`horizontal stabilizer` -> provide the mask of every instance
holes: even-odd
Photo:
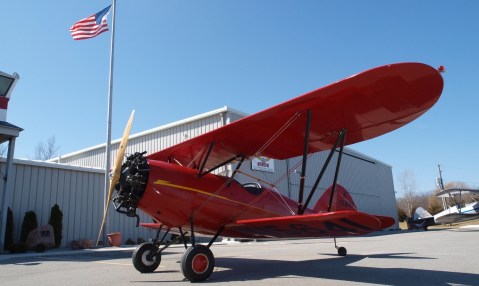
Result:
[[[375,215],[376,218],[380,220],[381,224],[381,229],[385,229],[394,225],[395,221],[396,220],[390,217],[382,216]]]
[[[159,229],[162,225],[163,224],[157,223],[140,223],[140,226],[145,227],[151,229]]]
[[[337,212],[320,213],[301,215],[259,219],[245,220],[239,220],[235,224],[226,226],[226,230],[233,232],[239,237],[266,238],[286,238],[338,236],[344,236],[361,235],[382,229],[384,225],[389,225],[395,222],[393,218],[379,217],[356,211],[335,211]]]

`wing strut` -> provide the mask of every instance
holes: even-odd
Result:
[[[346,129],[342,129],[341,134],[342,132],[340,147],[340,149],[336,166],[335,174],[333,183],[333,187],[332,189],[328,207],[328,212],[332,211],[331,210],[333,200],[335,191],[336,191],[337,181],[339,173],[339,170],[343,152],[344,147],[345,143],[346,135]]]
[[[201,167],[199,169],[199,175],[201,178],[201,175],[205,166],[206,163],[212,150],[214,146],[214,142],[213,140],[210,144],[206,155],[205,158],[201,164]]]
[[[305,133],[304,146],[303,152],[302,167],[300,179],[300,185],[298,203],[298,214],[301,214],[303,202],[303,196],[304,190],[305,178],[307,163],[308,148],[310,131],[311,119],[311,115],[312,113],[310,109],[307,112],[307,117]]]
[[[346,131],[346,129],[342,129],[339,134],[336,141],[334,146],[330,151],[328,156],[315,182],[301,211],[300,214],[303,214],[305,210],[308,206],[325,172],[327,168],[328,167],[333,155],[337,150],[336,150],[341,142],[342,142],[342,146],[344,146]]]
[[[243,162],[245,157],[242,155],[238,155],[240,156],[234,156],[231,158],[221,163],[220,164],[205,171],[202,170],[205,168],[203,168],[199,171],[198,176],[200,178],[207,174],[212,172],[217,169],[232,162],[239,159],[237,158],[239,157],[241,158],[239,164],[240,167],[242,162]],[[208,158],[205,158],[205,164],[207,159]],[[235,170],[234,174],[236,174],[237,171]],[[238,170],[238,167],[237,168]]]
[[[241,165],[245,158],[245,156],[241,154],[236,155],[215,166],[204,171],[205,167],[206,164],[208,160],[212,150],[214,146],[214,142],[210,142],[206,155],[204,159],[202,157],[201,161],[202,160],[200,168],[198,170],[198,177],[200,178],[207,174],[212,172],[217,169],[230,163],[240,158],[239,163],[235,171],[234,172],[232,177],[235,177],[234,176]]]

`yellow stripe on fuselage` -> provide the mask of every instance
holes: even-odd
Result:
[[[240,203],[240,202],[235,201],[223,196],[221,196],[214,194],[201,190],[189,187],[174,184],[168,181],[159,179],[160,180],[155,181],[153,184],[166,186],[191,191],[202,194],[230,201]]]
[[[158,179],[152,184],[158,185],[176,188],[194,192],[198,193],[212,197],[225,200],[231,202],[243,205],[247,207],[248,207],[256,209],[276,215],[279,215],[268,210],[253,206],[246,203],[241,202],[222,196],[207,192],[202,190],[189,187],[175,184],[165,180]]]

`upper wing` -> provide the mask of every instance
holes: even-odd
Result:
[[[451,188],[442,191],[436,194],[437,197],[448,197],[451,195],[455,195],[463,193],[479,193],[479,189],[467,189],[455,188]]]
[[[309,153],[330,149],[334,146],[337,135],[342,128],[347,128],[346,145],[355,143],[387,133],[410,122],[428,110],[438,99],[443,89],[443,80],[438,71],[427,65],[419,63],[400,63],[375,68],[337,82],[239,120],[225,126],[186,141],[148,156],[150,160],[175,161],[180,164],[198,168],[202,165],[207,169],[224,162],[233,157],[242,156],[248,157],[261,155],[269,158],[284,159],[298,156],[303,153],[307,116],[307,111],[311,110],[311,121],[309,141]],[[202,163],[206,156],[208,161]]]
[[[360,235],[386,228],[394,224],[394,219],[387,217],[370,215],[365,213],[354,211],[338,211],[336,212],[320,213],[297,216],[291,216],[237,221],[235,224],[225,226],[225,232],[234,237],[273,238],[321,237],[328,236],[339,236]]]

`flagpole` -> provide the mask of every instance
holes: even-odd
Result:
[[[110,47],[110,62],[109,81],[108,100],[107,123],[106,141],[105,168],[105,177],[104,212],[106,212],[109,207],[109,201],[108,194],[110,182],[109,174],[110,174],[111,165],[110,160],[111,162],[111,128],[112,114],[113,84],[114,50],[115,28],[115,22],[116,0],[112,0],[112,9],[111,7],[112,15],[111,44]],[[108,216],[106,213],[105,226],[103,229],[103,246],[107,246],[108,220]]]

